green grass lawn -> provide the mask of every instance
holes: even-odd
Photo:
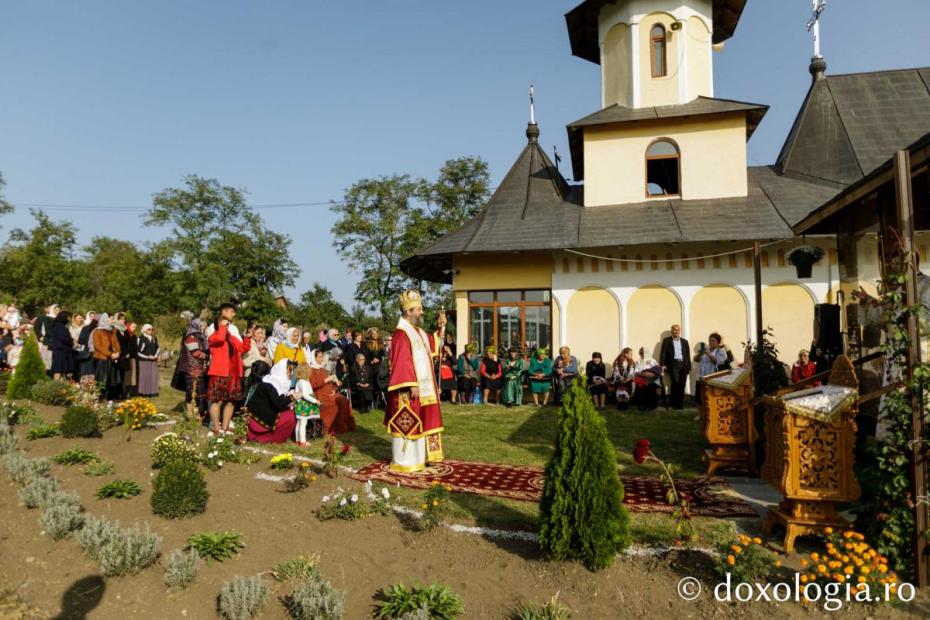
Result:
[[[539,408],[531,406],[508,408],[490,405],[444,405],[443,410],[445,456],[451,459],[504,464],[544,466],[553,453],[558,409],[554,407]],[[618,463],[623,474],[658,476],[659,468],[655,463],[638,465],[633,462],[632,451],[637,439],[648,438],[657,456],[676,466],[678,476],[696,476],[703,473],[704,465],[701,458],[705,442],[699,431],[695,409],[669,413],[663,409],[647,412],[632,410],[621,412],[613,408],[603,409],[609,435],[617,451]],[[452,517],[487,527],[510,529],[536,530],[538,504],[462,493],[453,495]],[[344,462],[347,466],[358,468],[378,460],[391,459],[390,438],[382,426],[383,412],[376,410],[366,414],[356,413],[359,430],[338,437],[353,448]],[[632,517],[634,540],[643,544],[669,544],[675,539],[674,524],[667,515],[634,513]],[[699,518],[695,522],[703,540],[713,542],[727,537],[734,527],[730,521]],[[167,385],[168,377],[162,376],[163,391],[154,401],[161,412],[179,411],[182,397]],[[322,440],[316,439],[306,449],[290,444],[276,449],[318,459],[322,458]],[[398,489],[401,501],[410,506],[419,506],[422,490]]]

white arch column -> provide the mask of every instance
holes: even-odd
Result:
[[[568,342],[568,320],[567,316],[568,308],[568,302],[575,293],[577,289],[552,289],[551,294],[554,302],[558,303],[559,311],[559,341],[552,343],[555,351]]]

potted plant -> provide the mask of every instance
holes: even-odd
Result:
[[[812,266],[820,261],[824,255],[824,251],[821,247],[806,245],[797,247],[790,252],[787,257],[788,264],[795,266],[798,278],[811,278],[812,274]]]

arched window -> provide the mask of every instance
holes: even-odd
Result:
[[[650,31],[650,46],[651,68],[651,74],[653,78],[663,77],[667,76],[667,33],[665,27],[661,24],[655,24]]]
[[[663,196],[680,196],[680,153],[676,144],[668,139],[659,139],[652,143],[646,151],[646,197]]]

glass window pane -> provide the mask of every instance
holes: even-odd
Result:
[[[665,140],[660,140],[653,143],[647,150],[647,156],[678,156],[678,149],[672,142]]]
[[[543,290],[532,290],[525,292],[525,300],[528,302],[550,302],[550,292]]]
[[[522,299],[522,291],[497,291],[497,301],[502,302],[520,302]]]
[[[533,353],[537,348],[544,347],[551,349],[551,335],[550,307],[548,306],[534,306],[526,307],[526,351]]]
[[[474,307],[470,309],[470,341],[478,346],[479,353],[483,352],[484,348],[493,344],[493,308],[487,307]]]
[[[493,292],[488,292],[481,291],[477,292],[469,292],[469,301],[472,302],[482,303],[493,302]]]
[[[665,28],[660,24],[654,25],[651,31],[651,35],[653,39],[661,38],[665,38]]]
[[[498,347],[502,350],[512,347],[516,347],[522,350],[522,338],[521,311],[520,307],[498,307]]]

